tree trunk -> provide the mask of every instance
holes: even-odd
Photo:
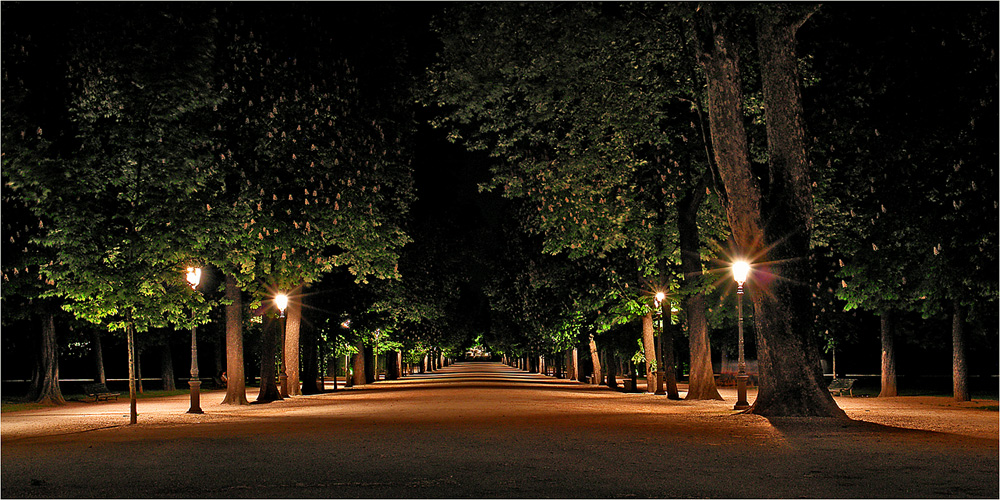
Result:
[[[593,335],[589,335],[589,345],[590,353],[593,365],[593,373],[592,384],[600,385],[603,381],[602,365],[601,364],[598,349]]]
[[[614,389],[618,389],[618,360],[615,359],[615,353],[610,349],[605,351],[605,356],[604,360],[607,361],[608,371],[608,387]]]
[[[352,360],[353,370],[352,381],[354,385],[362,385],[366,384],[367,377],[365,375],[365,370],[366,366],[365,359],[365,347],[362,340],[356,344],[357,352],[353,355]]]
[[[176,389],[175,376],[171,349],[169,344],[163,344],[161,347],[161,371],[162,389],[166,391],[172,391]]]
[[[135,344],[134,340],[135,334],[135,330],[130,313],[126,312],[127,329],[127,346],[129,373],[130,420],[130,426],[137,423],[136,367]]]
[[[645,314],[642,318],[642,338],[645,361],[646,378],[647,382],[646,388],[646,392],[651,393],[655,392],[656,386],[656,370],[655,355],[654,332],[652,312]]]
[[[685,400],[723,400],[716,386],[712,364],[707,322],[705,314],[705,296],[700,292],[688,296],[684,301],[683,308],[686,316],[689,338],[690,362],[689,388]],[[678,202],[678,231],[684,286],[689,291],[698,289],[703,272],[700,257],[701,242],[697,221],[697,213],[702,200],[700,185],[697,193],[689,192]],[[665,331],[671,325],[671,306],[669,302],[664,302],[661,310]],[[667,350],[668,339],[664,336],[664,360],[667,360]],[[672,366],[672,359],[666,366]],[[676,387],[676,376],[673,383]],[[670,378],[668,374],[668,387]]]
[[[95,369],[94,381],[106,385],[106,377],[103,359],[103,353],[101,337],[98,331],[92,329],[91,334],[91,345]]]
[[[675,327],[669,323],[670,305],[663,304],[661,313],[666,315],[666,322],[663,326],[663,330],[665,335],[663,339],[663,357],[665,368],[665,389],[669,399],[679,400],[680,398],[677,383],[677,366],[674,345],[675,334],[679,329],[679,327]]]
[[[293,396],[302,395],[300,380],[300,330],[302,311],[301,292],[303,287],[299,286],[292,290],[286,311],[286,323],[284,335],[283,360],[288,388],[288,395]]]
[[[577,348],[573,347],[566,351],[566,371],[568,380],[578,380],[578,363]]]
[[[881,391],[877,397],[894,397],[898,395],[897,386],[894,344],[894,337],[892,317],[891,311],[885,309],[880,316],[881,330]]]
[[[743,122],[743,100],[738,67],[738,49],[732,26],[711,11],[722,6],[706,6],[713,30],[711,47],[702,59],[708,81],[710,125],[716,162],[725,188],[724,202],[734,238],[743,257],[774,264],[755,266],[754,275],[781,277],[758,283],[767,289],[752,295],[754,305],[759,374],[759,395],[748,412],[766,416],[819,416],[847,418],[826,389],[815,339],[810,334],[812,318],[809,257],[812,220],[812,201],[808,161],[805,154],[804,129],[795,55],[795,32],[808,15],[792,16],[790,11],[799,7],[783,4],[764,4],[758,19],[758,42],[761,64],[769,160],[768,176],[758,175],[751,171]]]
[[[400,354],[398,351],[389,351],[385,354],[386,364],[386,380],[397,380],[400,378],[401,368],[399,364]]]
[[[280,342],[280,318],[267,318],[264,327],[264,332],[262,339],[260,374],[260,387],[255,403],[267,403],[283,399],[276,382],[277,370],[277,346]]]
[[[225,280],[225,299],[230,302],[225,308],[226,347],[226,395],[221,404],[238,405],[247,405],[245,371],[242,322],[243,307],[241,297],[241,291],[235,276],[227,274]]]
[[[971,396],[968,387],[968,376],[966,360],[966,355],[964,343],[964,311],[959,303],[956,300],[953,304],[952,338],[953,344],[953,392],[955,401],[971,401]]]
[[[29,388],[27,400],[31,402],[60,405],[65,404],[65,400],[61,393],[59,380],[57,341],[56,337],[53,314],[45,314],[42,318],[41,333],[37,343],[36,361],[32,378]]]

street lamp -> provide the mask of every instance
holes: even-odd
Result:
[[[289,298],[285,293],[280,293],[275,296],[274,301],[280,312],[280,321],[279,326],[281,333],[282,357],[281,369],[279,373],[280,395],[284,398],[289,396],[287,378],[285,369],[284,356],[288,354],[284,352],[285,331],[286,323],[285,311]]]
[[[738,366],[737,383],[738,399],[734,407],[735,410],[743,410],[751,407],[747,401],[747,382],[748,376],[746,372],[746,365],[744,355],[743,317],[742,298],[744,292],[743,286],[747,279],[750,269],[750,265],[744,261],[737,261],[732,266],[733,275],[738,285],[737,291],[738,301]]]
[[[191,335],[191,363],[189,384],[190,388],[190,408],[186,413],[197,414],[204,413],[200,407],[200,388],[201,382],[199,376],[199,372],[197,356],[196,326],[192,322]],[[196,290],[201,278],[201,268],[195,267],[187,267],[186,278],[192,289]],[[192,309],[192,321],[196,315]]]
[[[663,361],[663,348],[662,346],[664,322],[661,305],[666,296],[662,291],[656,293],[654,302],[655,307],[658,311],[660,319],[660,332],[658,338],[656,357],[657,361],[656,389],[654,395],[665,395],[664,384],[666,373],[665,367]]]

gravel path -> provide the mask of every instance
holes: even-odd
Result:
[[[139,425],[127,426],[128,402],[71,403],[63,407],[7,413],[0,417],[3,497],[362,497],[366,498],[513,497],[601,498],[622,497],[934,497],[998,497],[998,412],[978,408],[995,402],[956,403],[945,398],[836,398],[854,422],[848,424],[817,419],[767,419],[731,411],[736,391],[722,390],[727,401],[672,401],[653,395],[615,393],[605,388],[530,374],[495,363],[457,363],[440,371],[321,395],[296,397],[265,405],[221,406],[222,392],[202,393],[203,415],[187,415],[187,396],[139,400]]]

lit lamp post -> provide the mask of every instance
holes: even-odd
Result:
[[[279,326],[281,334],[281,343],[284,347],[284,342],[286,321],[285,312],[288,302],[288,295],[280,293],[274,297],[275,304],[278,308],[280,313],[280,321]],[[284,358],[287,354],[282,346],[282,359],[281,368],[279,375],[280,395],[284,398],[289,397],[288,386]]]
[[[192,323],[191,334],[191,363],[189,384],[190,388],[190,408],[186,413],[195,414],[202,414],[203,412],[200,406],[200,388],[201,382],[199,376],[199,372],[197,356],[196,326]],[[192,289],[196,289],[200,282],[201,274],[201,269],[197,267],[187,267],[186,278]],[[192,319],[194,319],[195,312],[192,310]]]
[[[746,372],[746,366],[744,354],[743,313],[742,306],[743,286],[747,278],[750,268],[749,264],[744,261],[737,261],[732,266],[732,270],[734,278],[738,285],[737,291],[738,301],[738,366],[737,383],[738,399],[734,407],[735,410],[743,410],[751,407],[747,401],[747,382],[748,376]]]
[[[663,361],[663,350],[662,346],[664,322],[661,306],[662,302],[665,298],[664,292],[657,292],[654,303],[660,318],[660,332],[658,338],[656,357],[657,361],[657,377],[655,395],[665,395],[664,384],[666,373],[665,367]]]

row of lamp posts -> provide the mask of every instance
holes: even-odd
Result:
[[[744,292],[744,286],[750,270],[750,265],[746,262],[741,260],[733,263],[732,268],[733,277],[737,283],[738,333],[738,363],[737,384],[737,401],[734,406],[734,410],[744,410],[750,407],[747,401],[747,382],[749,377],[746,370],[744,351],[743,312],[742,300]],[[663,291],[655,293],[654,308],[659,310],[660,326],[660,334],[658,338],[656,355],[657,363],[655,395],[665,395],[664,384],[666,373],[663,357],[663,335],[665,324],[661,306],[666,297]]]

